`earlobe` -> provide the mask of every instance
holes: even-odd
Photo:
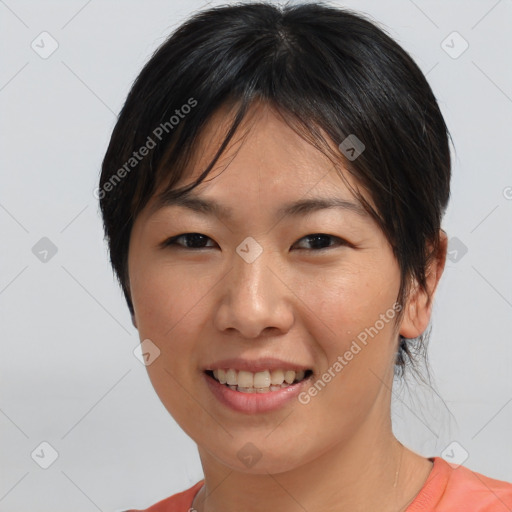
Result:
[[[425,297],[426,295],[424,291],[420,289],[415,279],[414,281],[411,290],[406,301],[405,309],[400,329],[399,334],[405,338],[412,339],[418,337],[422,332],[422,324],[418,322],[419,318],[418,305],[420,303],[422,296]]]
[[[426,285],[431,297],[429,302],[427,291],[421,289],[415,279],[406,304],[405,310],[399,333],[406,338],[412,339],[421,335],[426,329],[429,323],[431,315],[434,296],[439,282],[445,266],[447,249],[447,236],[444,230],[440,230],[440,241],[438,253],[429,267],[426,277]]]

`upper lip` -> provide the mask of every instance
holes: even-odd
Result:
[[[282,360],[280,359],[267,357],[253,360],[251,360],[240,358],[232,358],[220,360],[210,364],[205,367],[204,370],[229,369],[248,371],[253,373],[268,370],[294,370],[298,371],[311,369],[312,368],[301,364]]]

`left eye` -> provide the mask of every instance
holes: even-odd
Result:
[[[300,239],[297,243],[301,242],[302,240],[306,240],[311,243],[314,249],[320,250],[328,248],[333,246],[328,242],[333,241],[338,245],[344,245],[347,243],[342,239],[336,236],[325,234],[319,233],[317,234],[311,234],[304,237]]]
[[[213,245],[206,245],[207,241],[214,241],[207,236],[199,233],[186,233],[172,237],[164,241],[162,245],[166,247],[171,246],[177,246],[186,249],[201,249],[211,247]],[[311,234],[304,237],[294,244],[294,246],[299,244],[303,241],[307,241],[308,244],[311,244],[310,250],[320,250],[328,248],[334,245],[349,245],[346,241],[338,237],[331,235],[319,233],[315,234]],[[309,248],[299,247],[299,249],[307,249]]]
[[[186,249],[198,249],[206,247],[202,244],[207,240],[212,240],[205,235],[198,233],[186,233],[184,234],[178,235],[170,238],[163,242],[163,246],[177,246]],[[191,243],[191,247],[188,243],[183,244],[178,242],[180,239],[187,241],[187,240]]]

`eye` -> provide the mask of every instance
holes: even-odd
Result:
[[[205,235],[198,233],[185,233],[170,238],[164,241],[161,245],[164,247],[173,246],[177,246],[186,249],[198,249],[207,248],[205,242],[211,239]]]
[[[164,247],[175,246],[180,248],[193,250],[213,247],[213,245],[206,245],[207,241],[212,241],[212,239],[205,235],[198,233],[184,233],[170,238],[162,242],[161,246]],[[295,247],[303,241],[306,241],[313,246],[309,248],[305,247],[299,247],[299,249],[307,249],[315,251],[326,249],[338,245],[351,245],[346,241],[336,236],[320,233],[315,234],[311,234],[304,237],[294,244]]]
[[[297,244],[304,240],[305,240],[313,246],[313,250],[320,250],[328,248],[333,246],[329,241],[334,241],[336,245],[350,245],[349,243],[342,239],[338,237],[331,235],[321,233],[317,233],[308,235],[300,239]]]

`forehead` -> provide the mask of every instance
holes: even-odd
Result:
[[[190,195],[217,198],[221,204],[236,203],[238,198],[242,196],[253,203],[257,202],[262,207],[277,202],[284,203],[281,212],[292,210],[291,201],[300,197],[319,198],[345,203],[346,209],[362,215],[366,213],[360,203],[353,195],[350,188],[358,190],[372,204],[369,195],[343,165],[342,157],[334,161],[295,131],[277,111],[265,103],[259,101],[253,103],[228,145],[208,175],[201,184],[194,188]],[[213,115],[201,133],[180,179],[173,185],[172,190],[190,185],[203,173],[217,153],[233,121],[234,111],[224,106]],[[157,191],[150,203],[151,214],[163,207],[181,203],[170,199],[174,195],[163,185]],[[231,212],[229,207],[221,208],[211,205],[216,212],[227,217]],[[196,206],[206,211],[207,207],[196,202]],[[335,155],[340,151],[333,145],[332,149]],[[187,207],[193,204],[187,199]]]

